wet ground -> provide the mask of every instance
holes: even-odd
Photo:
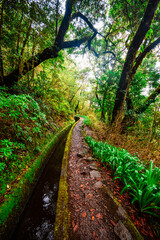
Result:
[[[89,148],[86,143],[82,133],[83,125],[83,120],[80,120],[73,129],[72,139],[69,157],[68,170],[68,208],[70,216],[69,240],[131,240],[142,239],[133,235],[134,237],[123,224],[126,219],[126,212],[122,207],[116,204],[108,187],[112,181],[106,173],[105,169],[93,158]],[[49,240],[54,239],[54,226],[59,180],[64,147],[64,142],[62,142],[50,160],[43,173],[29,203],[26,208],[23,214],[16,232],[12,239],[19,240]],[[90,135],[89,129],[85,128],[85,132]],[[54,240],[65,240],[65,238],[61,237]]]
[[[81,120],[75,127],[73,131],[71,147],[69,159],[68,173],[69,195],[69,209],[71,213],[71,221],[70,234],[69,239],[80,240],[116,240],[120,239],[115,233],[114,229],[115,225],[119,220],[123,218],[122,214],[119,218],[117,211],[118,211],[117,207],[113,202],[111,198],[105,190],[105,183],[107,180],[105,176],[106,175],[102,170],[97,168],[96,161],[90,156],[89,149],[85,142],[84,138],[82,135],[82,127],[83,121]]]

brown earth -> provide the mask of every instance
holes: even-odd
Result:
[[[132,237],[129,231],[125,227],[122,223],[126,218],[126,214],[124,209],[116,204],[111,195],[106,182],[110,181],[104,169],[100,167],[98,163],[91,155],[89,148],[86,144],[83,136],[82,135],[82,130],[83,120],[80,120],[74,128],[73,131],[72,140],[69,158],[68,171],[69,204],[70,220],[69,239],[84,240],[107,240],[130,239],[142,239],[138,237]],[[123,225],[121,230],[118,229],[119,224]]]

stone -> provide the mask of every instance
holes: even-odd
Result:
[[[87,175],[87,172],[83,171],[81,171],[80,174],[84,176]]]
[[[102,228],[100,236],[100,240],[104,240],[106,235],[106,231],[103,229]]]
[[[90,147],[89,147],[85,145],[84,144],[83,148],[88,151],[90,150]]]
[[[87,162],[91,162],[95,160],[95,159],[89,156],[90,157],[84,158],[82,159],[85,160]]]
[[[102,188],[102,184],[103,185],[101,181],[96,182],[94,185],[96,188]]]
[[[95,163],[92,163],[89,167],[91,168],[89,169],[96,170],[97,170],[97,167]]]
[[[122,218],[124,221],[126,218],[126,214],[124,209],[120,206],[119,206],[117,210],[117,212],[118,216]]]
[[[120,236],[118,237],[122,240],[133,240],[133,239],[129,231],[128,230],[120,220],[119,220],[115,227],[114,228],[114,232],[115,232],[117,236]]]
[[[101,176],[101,174],[97,171],[94,170],[90,172],[91,179],[92,178],[100,178]]]
[[[77,153],[77,156],[81,158],[82,158],[86,155],[85,154],[84,152],[81,152]]]
[[[87,158],[89,161],[94,161],[94,158],[90,156]]]

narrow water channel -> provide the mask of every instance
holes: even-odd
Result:
[[[56,208],[58,193],[59,181],[61,169],[61,166],[63,155],[66,139],[63,139],[57,147],[54,152],[50,158],[48,163],[45,168],[31,197],[22,215],[18,224],[15,232],[11,239],[14,240],[49,240],[54,239],[54,224],[55,220]]]

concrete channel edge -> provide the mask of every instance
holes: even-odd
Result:
[[[0,209],[0,219],[1,221],[0,226],[0,240],[7,240],[11,239],[12,233],[13,233],[17,223],[18,223],[20,216],[22,213],[31,195],[42,172],[48,161],[46,160],[48,159],[55,148],[64,135],[66,135],[73,125],[73,123],[70,124],[55,135],[52,138],[44,147],[41,153],[36,159],[33,164],[31,168],[28,169],[28,170],[23,177],[23,181],[21,181],[15,185],[13,190],[9,197],[5,202],[1,204]],[[9,209],[11,210],[7,213],[5,221],[1,220],[3,216],[3,219],[6,213],[7,205]]]
[[[73,129],[80,119],[79,120],[77,119],[78,120],[72,127],[68,135],[65,147],[64,156],[63,156],[61,172],[60,180],[59,185],[58,198],[57,203],[56,216],[54,232],[54,239],[58,240],[62,240],[63,239],[68,240],[69,238],[70,217],[70,213],[68,207],[68,184],[67,180],[68,174],[67,175],[68,167],[68,161],[70,149],[71,144],[72,136]]]

